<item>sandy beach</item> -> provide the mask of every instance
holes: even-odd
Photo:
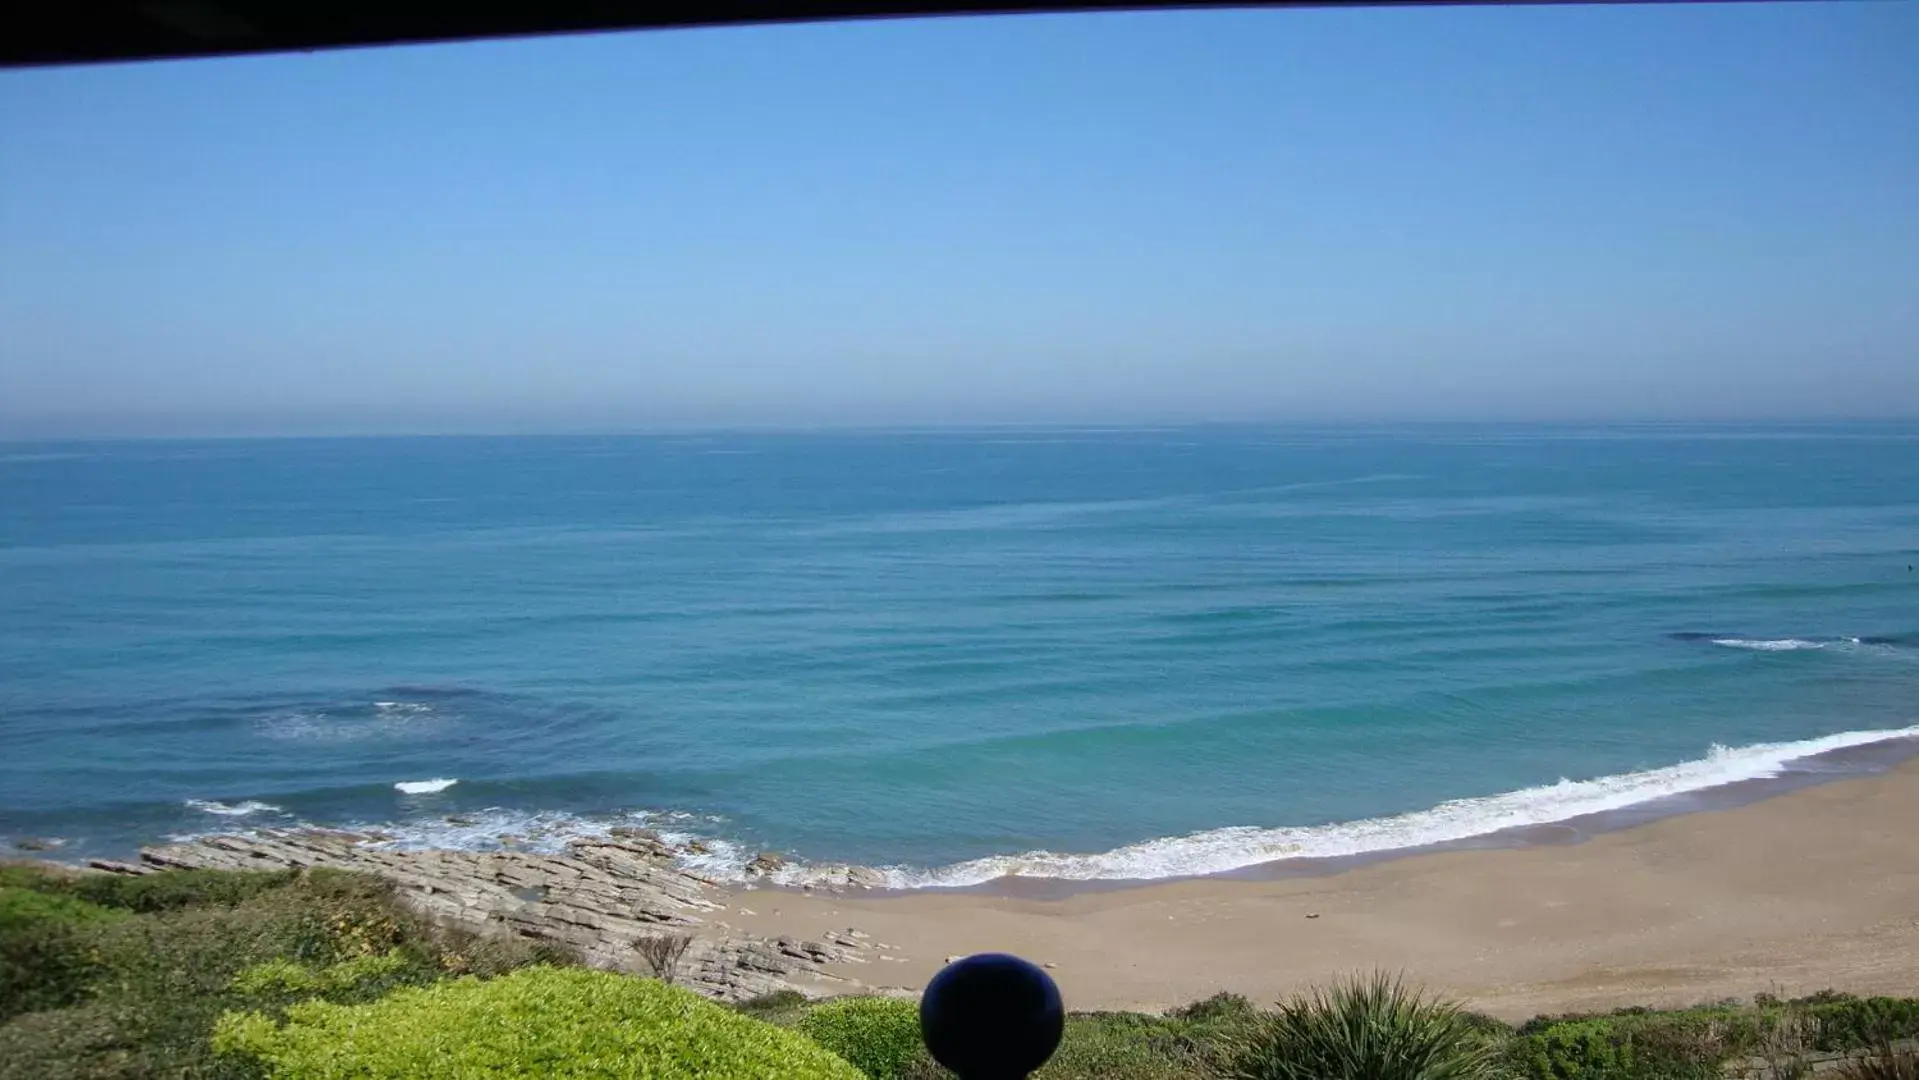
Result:
[[[1315,876],[1187,880],[1033,900],[978,891],[874,896],[814,894],[772,889],[740,890],[721,919],[755,933],[807,936],[855,926],[886,946],[847,975],[872,984],[919,986],[952,954],[1008,950],[1051,966],[1073,1009],[1159,1008],[1230,990],[1265,1001],[1354,970],[1388,968],[1505,1018],[1638,1004],[1668,1006],[1769,992],[1792,996],[1831,987],[1859,993],[1919,991],[1919,761],[1909,761],[1883,774],[1806,788],[1732,808],[1679,815],[1569,843],[1413,855]]]

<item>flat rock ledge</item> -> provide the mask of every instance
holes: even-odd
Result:
[[[140,874],[175,868],[243,870],[327,867],[371,873],[393,882],[403,903],[441,924],[485,934],[507,934],[557,943],[577,950],[590,966],[653,975],[632,944],[636,939],[675,932],[691,935],[691,942],[674,975],[674,982],[716,999],[735,1002],[787,989],[815,996],[871,991],[845,968],[872,959],[871,939],[854,929],[828,931],[815,940],[755,937],[730,928],[722,921],[730,896],[714,882],[671,864],[672,851],[646,837],[575,840],[559,856],[524,852],[396,851],[378,845],[379,835],[325,830],[304,830],[212,837],[142,849],[139,864],[94,859],[87,865],[101,872]]]

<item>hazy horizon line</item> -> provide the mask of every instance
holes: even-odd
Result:
[[[231,442],[468,439],[692,438],[735,436],[835,436],[956,435],[1013,431],[1103,433],[1279,428],[1334,430],[1505,428],[1560,429],[1600,428],[1743,429],[1919,425],[1919,414],[1874,416],[1669,417],[1393,418],[1206,420],[1112,423],[1049,421],[893,424],[756,424],[506,429],[480,427],[454,430],[322,431],[14,435],[0,430],[0,445],[192,442]]]

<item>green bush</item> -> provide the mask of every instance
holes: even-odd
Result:
[[[158,1075],[141,1039],[139,1022],[124,1005],[93,1001],[79,1006],[27,1013],[0,1025],[0,1076],[9,1080],[143,1080]],[[183,1071],[169,1075],[196,1078],[246,1076],[244,1072],[211,1073]]]
[[[19,865],[0,867],[0,886],[24,888],[46,893],[76,897],[101,906],[148,913],[215,904],[232,907],[262,893],[285,886],[301,874],[297,871],[246,871],[174,870],[135,876],[100,873],[84,873]]]
[[[374,879],[339,872],[188,874],[168,885],[172,871],[137,880],[6,868],[2,892],[21,891],[28,898],[10,897],[0,921],[33,927],[32,935],[0,933],[0,970],[9,965],[39,981],[31,997],[9,982],[0,996],[6,1010],[35,1009],[0,1025],[0,1077],[39,1080],[219,1080],[260,1075],[257,1062],[215,1058],[207,1041],[215,1020],[227,1011],[277,1010],[310,996],[345,1004],[372,1000],[398,986],[423,984],[456,973],[494,974],[536,962],[565,962],[567,954],[518,939],[483,939],[439,929],[393,903],[389,887]],[[86,879],[156,882],[131,891],[75,885]],[[116,900],[126,907],[101,907],[85,896]]]
[[[799,991],[788,989],[767,994],[736,1003],[733,1007],[746,1015],[783,1026],[793,1026],[803,1017],[812,1000]]]
[[[1919,999],[1875,997],[1871,998],[1844,998],[1805,1004],[1803,1014],[1814,1030],[1814,1047],[1820,1050],[1841,1051],[1868,1048],[1900,1039],[1919,1037]]]
[[[417,959],[398,950],[376,955],[357,957],[316,969],[282,959],[271,960],[242,970],[230,984],[234,991],[251,997],[298,996],[358,994],[371,990],[375,993],[412,981],[430,981],[437,972],[427,972],[425,978],[409,978],[420,974]]]
[[[1656,1074],[1643,1071],[1631,1039],[1622,1037],[1618,1027],[1609,1019],[1595,1019],[1554,1024],[1521,1039],[1514,1055],[1525,1068],[1527,1075],[1544,1080],[1596,1080],[1600,1078],[1620,1078],[1649,1077]],[[1645,1067],[1655,1069],[1664,1063],[1654,1062]]]
[[[894,998],[860,997],[828,1001],[809,1010],[797,1025],[801,1032],[854,1066],[870,1080],[901,1080],[925,1054],[916,1002]]]
[[[124,913],[72,896],[43,892],[20,887],[0,886],[0,934],[7,934],[50,923],[73,925],[112,921],[117,918],[124,917]]]
[[[44,893],[20,887],[0,886],[0,1021],[21,1013],[72,1005],[83,999],[100,966],[89,930],[125,918],[124,913],[99,906],[74,897]]]
[[[1035,1074],[1036,1080],[1173,1080],[1218,1074],[1229,1056],[1227,1049],[1252,1033],[1262,1017],[1245,999],[1232,995],[1219,995],[1160,1016],[1123,1012],[1069,1014],[1061,1046],[1050,1061]]]
[[[1180,1080],[1195,1075],[1195,1061],[1188,1057],[1191,1048],[1183,1039],[1190,1026],[1176,1020],[1140,1014],[1094,1013],[1069,1016],[1060,1047],[1046,1065],[1035,1074],[1035,1080]]]
[[[487,1077],[491,1080],[594,1080],[645,1076],[653,1080],[788,1077],[804,1080],[858,1080],[858,1070],[804,1037],[750,1018],[665,983],[582,969],[534,967],[487,981],[466,977],[398,990],[370,1004],[342,1005],[315,1001],[288,1006],[283,1025],[260,1012],[230,1013],[217,1023],[212,1041],[217,1052],[264,1062],[274,1080],[413,1080],[418,1077]]]
[[[1258,1011],[1246,996],[1234,993],[1222,992],[1207,998],[1168,1010],[1167,1016],[1174,1019],[1210,1023],[1251,1021],[1257,1018]]]
[[[1744,1055],[1766,1055],[1779,1044],[1796,1044],[1820,1051],[1852,1051],[1919,1035],[1919,1000],[1898,998],[1859,998],[1828,992],[1786,1003],[1772,997],[1751,1007],[1721,1005],[1662,1012],[1630,1008],[1599,1016],[1537,1018],[1520,1027],[1509,1058],[1534,1080],[1660,1080],[1717,1076],[1724,1061]]]
[[[1479,1080],[1498,1076],[1500,1044],[1487,1038],[1457,1006],[1428,997],[1383,973],[1280,1003],[1275,1013],[1238,1042],[1226,1071],[1237,1080]]]

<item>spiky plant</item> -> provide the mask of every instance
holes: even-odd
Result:
[[[1498,1076],[1498,1047],[1459,1006],[1424,994],[1391,974],[1375,973],[1285,1001],[1252,1033],[1238,1039],[1229,1056],[1228,1075],[1235,1080],[1490,1080]]]

